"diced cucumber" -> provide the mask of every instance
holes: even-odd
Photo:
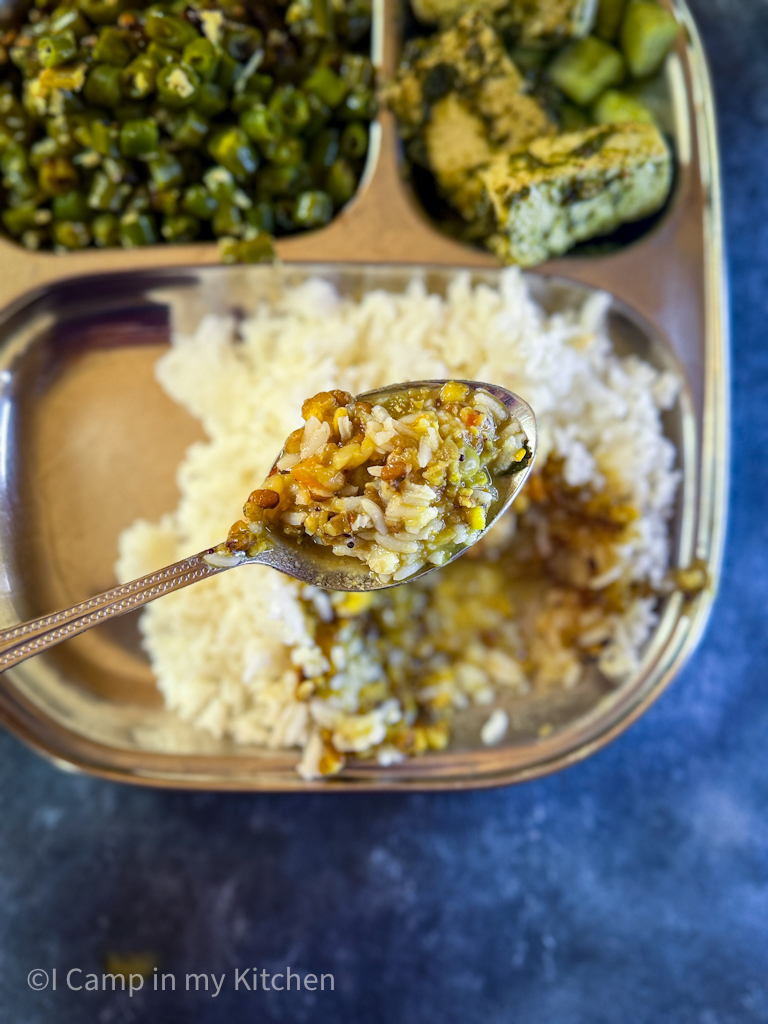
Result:
[[[605,41],[614,42],[618,35],[627,0],[599,0],[594,32]]]
[[[610,124],[628,122],[654,124],[654,117],[649,108],[634,96],[626,92],[615,89],[609,89],[604,92],[593,106],[591,111],[594,122],[598,124],[606,123]]]
[[[623,80],[625,73],[624,61],[618,50],[594,36],[589,36],[568,45],[561,50],[549,66],[549,74],[551,79],[569,99],[581,106],[590,105],[609,86],[618,84]]]
[[[654,3],[642,1],[632,2],[627,9],[621,28],[621,46],[631,74],[637,78],[650,76],[658,70],[672,47],[680,29],[679,24],[669,11]]]

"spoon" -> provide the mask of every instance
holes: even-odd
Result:
[[[367,565],[355,558],[335,554],[330,548],[315,544],[299,546],[289,537],[272,534],[270,547],[252,556],[240,553],[236,556],[222,557],[214,546],[141,578],[109,590],[65,610],[17,625],[0,632],[0,672],[100,623],[128,612],[165,595],[239,565],[252,564],[267,565],[298,580],[327,590],[360,591],[386,589],[399,583],[383,583],[373,575]],[[489,510],[486,527],[472,543],[480,539],[509,507],[527,478],[537,450],[537,427],[533,411],[524,400],[501,387],[473,381],[457,381],[474,389],[483,389],[503,404],[525,433],[531,457],[526,466],[513,474],[493,478],[499,495]],[[447,381],[432,380],[393,385],[362,394],[357,398],[374,404],[413,388],[440,389]],[[427,563],[408,578],[409,582],[440,567]],[[458,549],[444,564],[448,564],[466,551],[469,545]]]

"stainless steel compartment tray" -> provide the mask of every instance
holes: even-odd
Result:
[[[188,330],[206,310],[248,309],[261,294],[309,272],[331,276],[343,292],[358,292],[372,284],[401,289],[414,271],[423,274],[430,289],[443,290],[452,268],[465,267],[493,281],[498,271],[493,257],[442,237],[421,214],[403,182],[394,122],[385,110],[378,117],[366,174],[358,196],[327,229],[279,242],[284,267],[214,267],[216,249],[209,245],[128,251],[87,251],[63,257],[25,251],[0,240],[0,488],[3,493],[0,523],[0,624],[7,625],[84,599],[111,585],[117,533],[138,515],[155,517],[175,506],[174,467],[200,428],[153,383],[152,366],[167,340],[169,319]],[[676,565],[702,559],[714,586],[687,604],[678,594],[667,602],[638,674],[617,690],[595,688],[547,706],[522,707],[508,745],[486,750],[453,750],[390,768],[357,766],[325,785],[329,788],[453,787],[498,784],[542,774],[585,756],[627,726],[663,689],[701,634],[714,593],[721,555],[725,517],[728,398],[727,296],[723,269],[718,161],[710,86],[698,34],[683,2],[673,4],[688,33],[670,62],[668,73],[679,171],[673,201],[659,226],[639,242],[608,257],[560,259],[530,277],[545,305],[574,301],[587,288],[604,288],[614,295],[611,329],[617,344],[661,365],[675,365],[685,380],[684,395],[665,427],[678,446],[684,477],[674,528]],[[257,789],[313,789],[293,772],[294,755],[237,748],[173,730],[173,743],[148,664],[139,650],[135,618],[128,616],[5,674],[0,690],[0,716],[9,728],[58,762],[126,781],[194,787]],[[388,0],[376,11],[375,54],[386,73],[393,68],[397,49],[397,7]],[[558,728],[547,738],[537,738],[534,726],[543,712]]]

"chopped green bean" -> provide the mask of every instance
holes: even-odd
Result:
[[[345,120],[363,120],[368,121],[372,120],[376,112],[376,100],[373,90],[365,87],[356,87],[348,93],[343,102],[337,109],[338,116]]]
[[[359,54],[347,53],[341,61],[340,76],[351,88],[369,88],[374,84],[375,74],[371,60],[367,57]]]
[[[128,161],[119,157],[113,158],[112,156],[104,158],[101,164],[102,169],[106,173],[110,180],[116,183],[131,182],[135,182],[136,179],[134,166]]]
[[[261,144],[260,149],[266,159],[277,165],[296,165],[303,159],[305,146],[303,140],[295,137],[285,137]]]
[[[195,109],[204,117],[212,118],[226,110],[228,105],[225,90],[214,82],[202,82],[194,102]]]
[[[29,152],[29,162],[30,166],[38,170],[46,160],[59,156],[64,156],[68,155],[68,150],[64,149],[56,139],[49,136],[30,146]]]
[[[120,151],[124,157],[133,158],[149,157],[157,153],[159,146],[159,129],[157,123],[151,119],[144,120],[128,120],[122,126],[120,132]]]
[[[156,5],[150,9],[147,15],[144,30],[147,36],[153,41],[176,50],[182,50],[187,44],[200,37],[194,27],[187,21],[170,13]]]
[[[157,62],[158,68],[170,63],[178,61],[179,55],[177,51],[156,41],[151,41],[146,50],[146,55],[150,57]]]
[[[45,243],[48,239],[48,233],[46,229],[42,228],[38,229],[30,229],[26,231],[21,235],[20,242],[26,248],[32,250],[39,250]]]
[[[38,41],[37,48],[38,57],[42,65],[47,68],[57,67],[72,61],[77,52],[77,43],[74,34],[70,29],[58,34],[44,36]]]
[[[12,169],[3,174],[2,184],[11,194],[8,205],[23,205],[26,201],[39,196],[39,188],[37,180],[29,170],[18,170]]]
[[[235,83],[234,92],[229,106],[231,111],[236,114],[240,114],[250,109],[255,105],[262,103],[272,90],[273,80],[271,76],[254,73],[246,78],[241,76]]]
[[[357,188],[358,181],[354,171],[346,160],[340,159],[334,162],[327,174],[325,180],[325,188],[337,207],[342,206],[351,199]]]
[[[245,212],[245,218],[247,229],[266,232],[272,234],[275,229],[275,216],[273,207],[270,203],[263,201],[255,204]]]
[[[178,158],[173,154],[166,151],[161,153],[156,157],[148,161],[148,167],[154,184],[159,188],[164,188],[184,184],[184,174],[182,166]]]
[[[161,233],[166,242],[179,243],[187,243],[193,241],[199,234],[201,226],[199,221],[195,217],[187,215],[165,216],[161,228]]]
[[[304,92],[314,94],[324,103],[331,108],[338,106],[344,98],[350,86],[329,67],[318,67],[304,82],[302,87]]]
[[[237,81],[242,70],[242,67],[228,52],[224,51],[219,54],[219,62],[218,67],[214,81],[224,90],[228,91],[232,89]]]
[[[243,224],[243,214],[239,207],[233,203],[221,202],[212,219],[211,224],[214,235],[218,236],[238,234],[242,232]]]
[[[119,183],[111,180],[105,172],[97,171],[93,178],[87,200],[88,207],[92,210],[105,212],[118,213],[124,208],[131,193],[131,186],[126,183]]]
[[[263,41],[263,34],[253,26],[242,26],[240,29],[227,33],[225,43],[226,51],[235,61],[245,64],[261,46]]]
[[[77,141],[74,135],[75,119],[74,115],[67,116],[63,114],[55,116],[49,117],[46,122],[46,127],[47,137],[53,140],[61,147],[62,151],[66,149],[74,153],[77,149]]]
[[[8,208],[3,211],[2,217],[3,225],[10,234],[14,236],[21,236],[25,231],[36,228],[37,223],[36,216],[39,209],[33,202],[25,205],[16,207]]]
[[[218,201],[231,201],[238,187],[233,175],[230,171],[223,167],[219,166],[213,166],[206,171],[203,177],[204,184],[209,193]]]
[[[319,97],[312,93],[307,93],[307,99],[310,110],[310,117],[301,134],[309,140],[313,140],[327,125],[334,115],[334,113],[329,106],[322,101]]]
[[[124,68],[131,60],[133,55],[133,47],[128,33],[109,26],[101,28],[97,44],[92,52],[95,61],[110,64]]]
[[[232,173],[237,180],[244,180],[250,178],[255,172],[258,166],[258,157],[246,133],[240,127],[230,127],[221,129],[213,135],[208,144],[208,151],[213,159]]]
[[[120,219],[119,225],[120,243],[125,248],[130,248],[156,244],[158,240],[155,217],[151,214],[132,209],[125,213]]]
[[[150,191],[151,207],[154,212],[159,213],[167,217],[171,217],[179,214],[181,195],[181,189],[172,187],[158,189],[153,187]]]
[[[44,192],[51,196],[61,195],[78,186],[80,177],[77,169],[68,158],[58,157],[43,162],[38,173],[38,181],[41,188]]]
[[[291,233],[297,226],[294,219],[295,205],[295,199],[284,197],[275,201],[274,206],[276,230],[281,233]]]
[[[67,7],[63,5],[55,10],[51,16],[51,30],[56,34],[70,29],[78,41],[92,33],[92,27],[87,20],[76,7]]]
[[[130,120],[143,120],[147,119],[150,113],[150,106],[146,101],[142,102],[133,100],[127,100],[115,107],[112,112],[114,120],[120,123]]]
[[[258,143],[272,142],[282,137],[284,133],[283,123],[277,114],[262,104],[258,104],[242,113],[239,120],[240,125],[250,139]]]
[[[34,130],[29,116],[17,98],[7,91],[3,91],[0,95],[0,120],[10,141],[26,145],[31,140]]]
[[[218,202],[203,184],[197,184],[188,187],[183,196],[182,207],[185,212],[200,220],[210,220],[218,209]]]
[[[273,260],[275,255],[271,236],[265,232],[259,232],[253,238],[241,239],[230,237],[221,238],[219,244],[220,259],[222,263],[228,264],[243,263],[255,263]]]
[[[23,172],[27,170],[30,165],[30,160],[27,152],[23,146],[19,144],[9,144],[0,155],[0,170],[6,175]]]
[[[276,89],[269,101],[269,108],[280,119],[287,130],[293,132],[299,132],[310,120],[311,112],[307,98],[302,91],[289,84]]]
[[[333,214],[333,204],[331,196],[327,193],[322,191],[307,191],[301,193],[297,196],[293,216],[293,221],[296,225],[309,228],[323,226],[329,222]]]
[[[125,208],[126,213],[132,211],[138,213],[148,212],[151,208],[151,195],[148,187],[142,184],[133,189],[130,193],[128,201]]]
[[[101,165],[103,157],[93,149],[83,149],[78,152],[72,157],[72,161],[83,173],[88,174]]]
[[[180,63],[174,63],[163,66],[158,75],[156,86],[159,100],[171,108],[189,105],[195,101],[200,89],[200,79],[196,72],[190,67]]]
[[[188,108],[181,116],[179,121],[174,127],[171,134],[175,142],[185,148],[197,149],[203,142],[209,130],[209,123],[195,108]]]
[[[79,190],[75,189],[55,197],[52,204],[53,219],[59,221],[87,221],[91,215],[86,196]]]
[[[183,62],[194,70],[202,81],[209,81],[215,76],[218,66],[218,54],[209,40],[199,37],[186,45],[183,52]]]
[[[69,250],[75,250],[85,248],[91,243],[92,237],[89,225],[85,222],[67,221],[53,221],[51,229],[53,238],[55,243]]]
[[[119,16],[127,5],[126,0],[78,0],[78,6],[88,20],[99,25],[116,23]]]
[[[121,69],[113,65],[107,64],[97,64],[90,71],[86,80],[84,90],[84,96],[87,102],[96,106],[115,107],[121,102],[123,94],[121,87]]]
[[[118,130],[111,125],[100,120],[96,120],[91,123],[90,132],[91,140],[90,145],[95,151],[103,156],[115,156],[119,155],[118,141],[119,137]]]
[[[355,121],[347,125],[342,133],[340,147],[342,156],[350,160],[358,160],[363,158],[367,152],[368,146],[368,132],[363,123]]]
[[[340,133],[338,129],[332,128],[322,130],[313,143],[310,155],[310,165],[314,171],[322,171],[331,167],[339,156],[340,146]]]
[[[302,190],[311,186],[311,175],[307,164],[302,163],[293,165],[279,166],[268,166],[259,172],[257,178],[257,199],[270,199],[274,197],[288,197],[297,195]]]
[[[255,74],[246,79],[239,79],[236,83],[229,105],[229,110],[234,114],[239,115],[264,102],[271,90],[270,87],[262,88],[259,81],[264,77]]]
[[[107,213],[96,216],[91,223],[91,228],[94,242],[99,247],[114,247],[120,245],[120,228],[118,218],[113,214]]]
[[[151,95],[155,89],[160,68],[160,63],[146,52],[132,60],[123,71],[120,77],[120,81],[124,95],[133,100],[141,100]]]

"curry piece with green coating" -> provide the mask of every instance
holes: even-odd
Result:
[[[455,25],[427,39],[414,40],[406,46],[396,81],[389,93],[389,103],[399,119],[401,134],[413,143],[410,149],[422,152],[422,162],[428,162],[443,187],[450,187],[454,176],[488,160],[493,153],[518,151],[534,138],[554,133],[554,126],[536,100],[527,94],[524,80],[508,56],[497,33],[477,11],[464,14]]]
[[[672,171],[671,153],[656,126],[646,124],[626,123],[619,125],[598,127],[533,142],[523,154],[496,158],[469,178],[462,193],[457,193],[455,201],[468,221],[480,217],[493,222],[495,227],[486,244],[505,262],[529,267],[564,253],[576,243],[611,231],[621,224],[648,216],[662,207],[670,190]]]
[[[553,43],[586,35],[592,27],[596,9],[596,0],[475,0],[471,3],[461,0],[412,0],[412,6],[417,17],[423,22],[432,23],[448,21],[467,9],[481,12],[495,19],[498,27],[524,45],[544,40]]]

